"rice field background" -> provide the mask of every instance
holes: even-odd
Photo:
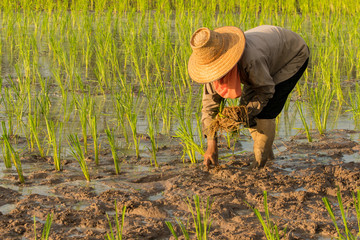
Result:
[[[172,234],[164,221],[173,221],[174,231],[180,233],[182,229],[173,219],[191,213],[184,198],[196,194],[214,197],[213,216],[209,239],[261,239],[265,236],[251,210],[243,201],[247,201],[261,210],[262,204],[261,197],[264,190],[270,191],[268,201],[276,201],[282,197],[285,205],[287,194],[304,194],[312,206],[325,197],[336,199],[336,189],[340,186],[349,200],[358,185],[358,146],[360,115],[360,96],[359,75],[360,56],[359,15],[360,7],[357,0],[315,1],[302,0],[252,1],[173,1],[45,0],[5,0],[0,2],[0,119],[1,123],[0,159],[0,189],[12,198],[0,198],[0,226],[8,226],[2,236],[9,239],[31,238],[34,234],[33,215],[44,225],[49,212],[54,214],[52,239],[104,239],[109,230],[106,214],[114,215],[114,199],[121,210],[125,204],[130,221],[125,222],[124,233],[131,239],[168,239]],[[216,172],[204,172],[201,166],[205,143],[200,127],[202,86],[191,81],[187,72],[187,62],[191,52],[188,40],[197,28],[205,26],[212,29],[228,25],[239,27],[245,31],[262,24],[278,25],[299,33],[309,45],[311,54],[309,66],[277,120],[276,161],[269,168],[259,172],[246,173],[245,169],[251,158],[252,147],[248,132],[244,129],[234,135],[223,133],[221,159],[224,169]],[[315,225],[295,227],[287,220],[279,217],[278,225],[282,226],[287,223],[300,238],[328,239],[337,236],[323,203],[322,219],[330,226],[312,219]],[[334,174],[346,170],[348,180],[336,180],[315,190],[306,181],[327,182],[321,178],[307,179],[298,175],[298,181],[288,181],[288,171],[303,171],[308,178],[319,173],[335,179],[345,176]],[[257,227],[247,231],[248,226],[235,221],[235,217],[247,219]],[[92,216],[90,223],[74,224],[81,214]],[[274,173],[282,177],[287,187],[275,187]],[[217,179],[207,191],[201,180],[207,181],[212,178]],[[281,207],[268,205],[275,215],[281,215]],[[234,205],[229,214],[225,219],[223,209]],[[218,195],[214,189],[221,187],[225,191]],[[236,230],[231,230],[234,223],[243,226]],[[258,180],[263,178],[274,185],[269,185]],[[228,105],[236,105],[239,101],[228,101]],[[11,225],[11,219],[19,222],[15,227]],[[243,180],[248,173],[250,185]],[[148,213],[145,208],[161,210]],[[229,206],[223,207],[220,202],[227,202]],[[336,169],[328,172],[327,165]],[[75,234],[64,234],[70,230]],[[80,207],[74,210],[74,204]]]

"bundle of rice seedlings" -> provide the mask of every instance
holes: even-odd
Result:
[[[210,136],[214,136],[218,130],[222,131],[231,132],[237,131],[240,127],[242,125],[248,125],[249,120],[248,118],[248,114],[247,110],[245,106],[232,106],[228,107],[225,107],[222,111],[222,112],[218,114],[209,126],[208,131]]]

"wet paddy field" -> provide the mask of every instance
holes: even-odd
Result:
[[[204,199],[209,196],[213,201],[211,212],[212,225],[208,235],[210,239],[265,239],[261,224],[247,203],[263,212],[263,190],[268,191],[268,205],[273,221],[282,229],[287,226],[286,239],[330,239],[337,234],[321,198],[326,197],[334,204],[335,213],[340,217],[340,213],[336,209],[337,202],[336,198],[337,188],[341,190],[344,206],[349,207],[349,228],[356,228],[355,210],[352,206],[352,192],[356,190],[360,182],[359,144],[356,138],[360,132],[345,130],[332,130],[322,136],[314,134],[314,141],[310,143],[306,141],[306,136],[301,134],[287,140],[278,137],[275,142],[275,160],[268,163],[264,169],[254,171],[248,168],[253,158],[251,151],[242,151],[220,161],[221,165],[208,171],[200,164],[190,165],[181,161],[181,148],[176,144],[164,145],[159,152],[160,156],[169,157],[169,161],[162,163],[160,168],[150,167],[147,158],[136,159],[126,155],[122,158],[121,173],[115,176],[111,154],[104,149],[101,154],[100,163],[98,167],[89,159],[91,182],[85,181],[77,162],[70,159],[63,159],[64,168],[63,172],[55,172],[50,159],[42,158],[32,154],[24,155],[22,159],[25,178],[25,184],[18,184],[16,171],[2,169],[0,191],[0,239],[34,239],[34,227],[33,216],[37,219],[38,235],[48,214],[53,212],[53,221],[50,233],[50,239],[104,239],[109,229],[107,214],[112,217],[115,213],[114,200],[119,210],[125,205],[126,211],[123,235],[125,239],[168,239],[172,236],[164,221],[171,221],[180,234],[175,218],[179,218],[191,225],[191,214],[185,201],[188,196],[198,195]],[[244,141],[238,141],[235,147],[239,149],[250,144],[247,136],[243,136]],[[225,142],[221,141],[223,154],[228,151]]]

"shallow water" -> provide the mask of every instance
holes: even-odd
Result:
[[[16,204],[5,204],[1,206],[0,207],[0,212],[4,215],[8,214],[13,210],[16,208]]]

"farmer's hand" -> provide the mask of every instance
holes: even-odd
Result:
[[[209,170],[209,168],[211,165],[218,166],[218,155],[217,140],[215,139],[208,139],[208,146],[206,151],[204,154],[204,164]]]
[[[253,100],[248,103],[246,107],[247,109],[248,116],[248,120],[249,122],[244,126],[248,128],[256,126],[255,116],[259,114],[263,108],[262,105],[259,100]]]

